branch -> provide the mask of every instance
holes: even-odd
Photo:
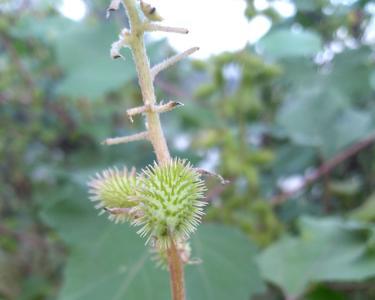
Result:
[[[194,47],[189,49],[184,52],[171,57],[153,67],[151,71],[151,74],[154,79],[160,72],[169,67],[177,63],[183,59],[194,53],[199,50],[199,47]]]
[[[318,180],[322,177],[328,174],[341,163],[356,155],[363,150],[368,147],[375,143],[375,133],[367,138],[360,142],[350,147],[330,160],[324,163],[316,170],[310,175],[305,177],[304,182],[297,188],[291,191],[282,193],[276,196],[271,199],[271,205],[276,206],[282,204],[295,194]]]
[[[143,114],[149,112],[160,113],[158,114],[163,113],[171,111],[176,108],[184,105],[183,103],[175,101],[169,101],[168,103],[154,106],[148,104],[143,106],[134,108],[127,110],[127,114],[131,122],[133,123],[133,117],[138,114]]]
[[[139,114],[143,114],[150,111],[151,105],[147,104],[146,105],[130,109],[128,109],[126,113],[127,113],[128,117],[133,124],[133,118],[134,116]]]
[[[182,34],[188,34],[189,32],[190,31],[184,28],[176,27],[165,26],[152,23],[145,23],[144,26],[144,31],[149,32],[157,32],[155,31],[166,32]]]
[[[107,139],[101,143],[104,145],[114,145],[132,142],[141,140],[145,140],[149,139],[149,133],[146,131],[133,135],[124,137],[112,138]]]

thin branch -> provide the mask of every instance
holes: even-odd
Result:
[[[184,28],[167,26],[160,25],[152,23],[145,23],[144,26],[144,31],[149,32],[156,32],[156,31],[173,33],[184,34],[188,34],[189,32],[189,30]]]
[[[127,114],[131,122],[133,122],[133,118],[135,115],[142,114],[149,112],[163,113],[171,111],[178,107],[183,106],[184,104],[180,102],[174,101],[169,101],[168,103],[159,105],[153,105],[155,106],[150,105],[146,105],[134,108],[127,110]]]
[[[304,182],[297,188],[291,191],[285,192],[275,196],[271,200],[271,204],[274,206],[279,205],[283,203],[298,192],[302,190],[311,184],[330,173],[330,172],[340,164],[345,161],[356,155],[363,150],[368,147],[375,143],[375,133],[370,136],[362,141],[350,147],[330,160],[324,163],[316,170],[310,175],[305,177]]]
[[[160,72],[169,67],[177,63],[183,59],[194,53],[200,49],[199,47],[194,47],[189,49],[184,52],[171,57],[153,67],[151,71],[151,74],[154,79]]]
[[[133,109],[128,109],[126,113],[127,113],[128,117],[133,124],[133,118],[134,116],[139,114],[143,114],[150,111],[150,109],[151,105],[147,104],[146,105],[138,107],[132,108]]]
[[[146,130],[145,132],[143,132],[129,136],[124,137],[112,138],[107,139],[101,143],[104,145],[115,145],[132,142],[141,140],[145,140],[149,139],[149,134]]]

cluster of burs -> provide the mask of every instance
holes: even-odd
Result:
[[[165,266],[167,262],[167,250],[173,242],[185,264],[191,262],[188,240],[190,236],[196,229],[201,219],[206,202],[202,201],[206,189],[205,184],[201,177],[202,173],[191,165],[187,160],[176,158],[171,158],[166,162],[158,162],[148,166],[138,173],[134,168],[110,168],[99,173],[89,181],[90,199],[95,203],[95,207],[100,210],[100,214],[108,214],[109,219],[117,223],[128,222],[138,228],[138,234],[146,239],[146,244],[150,246],[153,252],[157,253],[158,263]],[[158,24],[162,19],[155,8],[140,0],[138,9],[144,14],[140,24],[134,24],[143,28],[143,32],[156,30],[183,33],[184,29],[178,28],[165,27]],[[144,106],[128,110],[128,115],[131,119],[135,114],[160,113],[165,112],[177,107],[179,103],[172,102],[162,105],[158,105],[145,101]],[[120,53],[121,48],[128,47],[134,52],[138,50],[132,48],[133,28],[122,30],[118,41],[111,46],[111,55],[114,59],[122,57]],[[111,145],[130,142],[140,139],[148,139],[152,142],[149,129],[143,133],[128,137],[105,140],[104,144]],[[193,51],[188,49],[187,54],[177,55],[150,69],[150,74],[154,74],[181,59]],[[112,1],[107,13],[119,9],[123,1]]]

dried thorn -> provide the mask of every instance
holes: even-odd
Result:
[[[161,113],[172,111],[174,109],[181,106],[184,106],[184,104],[180,102],[174,101],[169,101],[168,103],[156,106],[153,109],[154,112]]]
[[[200,49],[199,47],[194,47],[189,49],[184,52],[171,57],[153,67],[151,71],[151,74],[154,79],[160,72],[169,67],[177,63],[183,59],[194,53]]]
[[[152,23],[146,23],[144,26],[144,30],[150,32],[154,32],[156,31],[173,33],[184,34],[188,34],[189,32],[189,30],[184,28],[176,27],[164,26]]]
[[[114,145],[132,142],[141,140],[148,139],[149,135],[147,131],[133,135],[124,137],[112,138],[110,138],[102,142],[103,145]]]
[[[106,18],[108,19],[110,16],[111,12],[117,11],[118,10],[121,3],[121,0],[112,0],[108,8],[107,9]]]
[[[150,105],[145,105],[143,106],[134,108],[127,110],[127,114],[131,122],[133,123],[133,116],[137,115],[138,114],[142,114],[146,112],[150,111],[151,107]]]
[[[197,167],[196,171],[203,176],[214,177],[215,177],[219,179],[222,185],[225,185],[230,183],[230,181],[229,180],[225,180],[221,175],[202,169],[198,168]]]

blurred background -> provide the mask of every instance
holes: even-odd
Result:
[[[203,265],[187,267],[188,297],[192,300],[304,299],[313,300],[375,300],[375,60],[375,1],[369,0],[155,0],[150,3],[157,5],[167,24],[191,28],[189,36],[153,34],[147,36],[147,47],[152,65],[191,46],[201,46],[201,51],[160,75],[156,81],[158,100],[180,100],[186,106],[161,117],[172,155],[190,159],[195,165],[220,174],[232,182],[224,187],[216,179],[209,179],[207,198],[209,204],[202,228],[193,240],[193,257],[203,258]],[[96,172],[113,165],[137,166],[138,170],[155,160],[150,144],[143,142],[110,147],[100,145],[104,138],[138,133],[145,126],[139,117],[132,124],[126,117],[125,110],[140,104],[141,97],[131,56],[127,48],[122,51],[126,61],[111,61],[109,54],[110,46],[127,22],[122,10],[105,19],[108,0],[0,0],[0,300],[25,300],[54,299],[65,300],[128,299],[164,300],[169,298],[167,273],[154,268],[144,252],[143,242],[125,225],[115,226],[97,214],[88,200],[86,180]]]

